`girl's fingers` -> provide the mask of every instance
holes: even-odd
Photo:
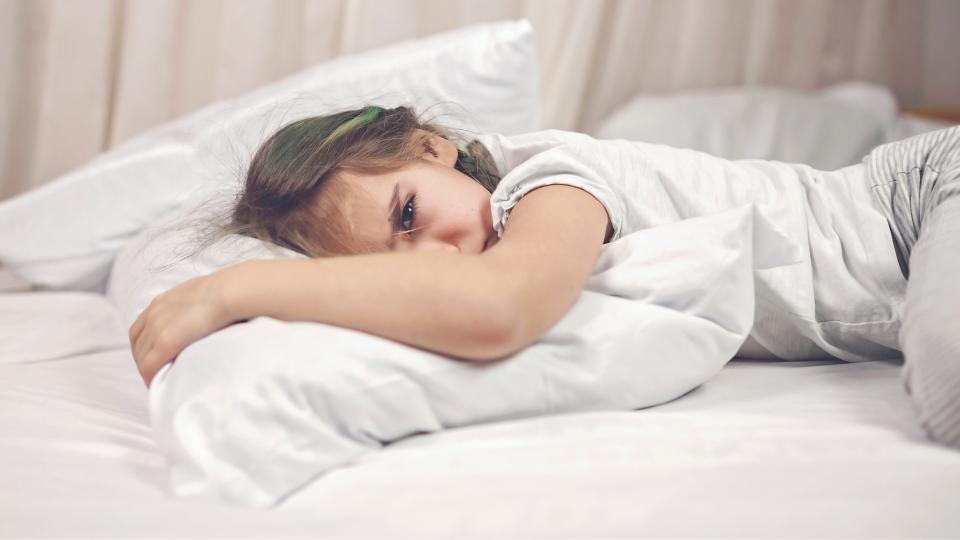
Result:
[[[138,365],[142,364],[147,352],[150,350],[145,347],[147,343],[147,333],[143,332],[137,340],[137,344],[133,346],[133,357],[136,361]]]
[[[152,381],[163,366],[175,360],[175,356],[171,355],[168,351],[158,347],[154,347],[147,351],[147,356],[144,360],[143,368],[141,374],[148,388],[150,387]]]
[[[138,337],[143,328],[146,319],[145,314],[147,310],[145,308],[140,314],[131,326],[129,330],[128,336],[130,340],[131,346],[136,343]]]
[[[141,331],[133,339],[131,342],[131,349],[133,353],[135,359],[139,361],[141,357],[141,349],[145,332]]]
[[[177,342],[173,341],[169,332],[159,331],[157,325],[151,324],[149,328],[144,330],[138,341],[135,357],[139,359],[138,365],[141,375],[148,387],[156,374],[162,366],[174,360],[180,349]]]
[[[140,373],[147,387],[149,387],[157,370],[151,365],[154,363],[154,359],[156,355],[154,351],[148,351],[148,356],[144,358],[144,362],[139,365]]]
[[[162,360],[159,356],[163,353],[155,348],[145,349],[145,355],[142,364],[139,366],[141,375],[148,388],[158,370],[163,364]]]
[[[133,350],[135,361],[140,372],[143,373],[144,363],[150,350],[147,346],[149,342],[149,332],[143,332],[139,338]]]
[[[134,350],[134,357],[142,372],[148,356],[156,346],[156,329],[155,324],[151,324],[142,330],[137,339]]]

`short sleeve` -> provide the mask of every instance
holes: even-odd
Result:
[[[609,242],[617,239],[622,235],[624,215],[623,195],[614,188],[613,168],[603,161],[602,156],[577,143],[565,143],[545,150],[530,157],[512,169],[505,172],[491,196],[492,224],[498,235],[502,237],[510,212],[523,196],[537,188],[548,185],[562,184],[579,188],[589,193],[604,206],[613,229]]]

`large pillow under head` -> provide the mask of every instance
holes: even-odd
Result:
[[[525,20],[474,26],[335,59],[234,99],[220,101],[185,117],[160,126],[114,148],[93,161],[34,190],[0,202],[0,264],[37,290],[78,290],[104,292],[111,265],[119,249],[142,228],[187,203],[239,188],[240,171],[262,142],[283,125],[295,119],[372,104],[391,107],[402,104],[440,114],[443,125],[470,131],[512,134],[540,130],[539,74],[532,26]]]

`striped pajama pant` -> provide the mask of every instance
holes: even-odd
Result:
[[[927,133],[878,147],[865,158],[876,202],[887,219],[903,274],[907,279],[906,295],[898,341],[904,357],[901,379],[911,398],[918,420],[930,438],[940,443],[960,448],[960,126]]]

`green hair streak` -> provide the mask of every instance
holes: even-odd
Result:
[[[357,115],[343,123],[331,132],[326,138],[323,143],[323,146],[333,141],[347,133],[376,119],[384,112],[384,108],[377,106],[368,106]]]

